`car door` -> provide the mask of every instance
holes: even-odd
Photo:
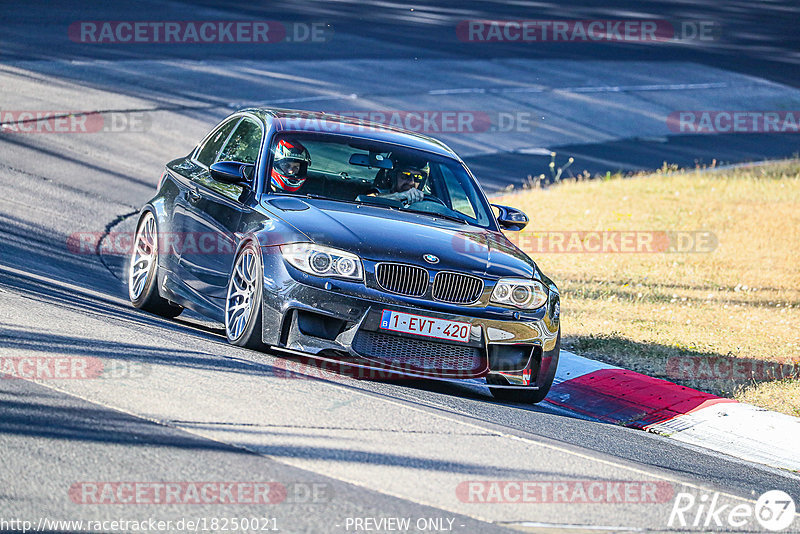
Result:
[[[169,169],[179,191],[175,198],[171,216],[172,220],[171,228],[174,233],[171,237],[170,256],[171,268],[177,276],[173,279],[181,285],[186,285],[190,278],[189,274],[183,271],[180,259],[184,251],[184,238],[188,224],[187,220],[189,213],[193,208],[192,204],[199,200],[198,186],[195,180],[202,174],[208,172],[208,167],[215,162],[219,153],[241,119],[237,116],[224,121],[213,130],[198,146],[194,152]]]
[[[209,155],[201,162],[203,154],[199,154],[202,169],[192,177],[191,189],[187,193],[186,209],[182,219],[182,249],[179,264],[184,282],[191,289],[210,299],[225,299],[228,277],[233,263],[238,239],[236,234],[244,215],[250,212],[251,208],[242,202],[245,186],[222,183],[211,178],[208,167],[216,161],[235,161],[243,163],[255,164],[259,155],[264,132],[259,122],[252,118],[244,117],[237,124],[213,159]]]

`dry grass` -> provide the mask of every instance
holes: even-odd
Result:
[[[761,166],[710,172],[691,171],[626,178],[561,183],[547,189],[533,189],[494,198],[495,202],[521,208],[532,217],[529,227],[516,238],[561,289],[564,345],[580,354],[786,413],[800,415],[800,250],[800,159]],[[557,231],[711,231],[719,241],[712,253],[560,253],[531,250],[535,233]],[[748,365],[765,361],[794,365],[794,379],[774,381],[747,378]],[[688,362],[727,364],[739,361],[737,378],[706,379],[709,367],[688,366]],[[683,375],[667,371],[677,364]],[[726,378],[724,366],[713,376]]]

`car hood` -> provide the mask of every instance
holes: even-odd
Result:
[[[505,238],[502,233],[420,214],[360,204],[354,204],[316,199],[284,198],[267,202],[269,210],[307,236],[316,243],[356,253],[365,260],[377,261],[390,261],[426,265],[424,255],[435,255],[439,260],[433,267],[438,270],[451,270],[473,274],[478,276],[539,278],[540,274],[532,260]]]

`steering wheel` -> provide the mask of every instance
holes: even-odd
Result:
[[[406,205],[402,202],[397,200],[376,196],[366,195],[358,195],[355,200],[358,202],[361,202],[375,205],[393,207],[397,208]]]
[[[439,198],[433,195],[429,194],[424,194],[423,199],[423,201],[430,201],[435,202],[442,205],[443,206],[447,207],[445,203]]]

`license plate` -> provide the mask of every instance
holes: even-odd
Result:
[[[468,343],[470,334],[470,323],[446,320],[388,310],[383,310],[380,325],[381,329],[461,342]]]

